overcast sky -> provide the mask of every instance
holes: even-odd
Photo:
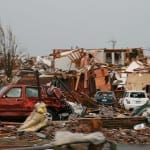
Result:
[[[19,46],[26,50],[32,56],[42,55],[46,55],[50,54],[52,49],[59,48],[69,48],[77,46],[85,48],[112,48],[111,40],[117,40],[116,48],[133,48],[137,47],[150,48],[150,0],[0,0],[0,21],[3,26],[10,26],[17,40]],[[146,54],[150,56],[150,51],[145,50]]]

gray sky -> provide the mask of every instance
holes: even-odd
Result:
[[[52,49],[57,48],[68,48],[77,46],[85,48],[112,48],[111,40],[117,40],[116,48],[133,48],[137,47],[150,48],[150,0],[0,0],[0,16],[1,24],[4,26],[10,25],[11,28],[16,37],[19,46],[28,51],[31,56],[44,55],[50,54]],[[150,51],[145,51],[146,55],[150,55]]]

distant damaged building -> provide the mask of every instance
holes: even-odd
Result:
[[[147,63],[149,59],[145,59],[143,51],[141,48],[113,49],[106,49],[94,48],[92,49],[79,48],[75,49],[54,49],[50,55],[46,57],[37,57],[34,61],[34,65],[29,68],[38,69],[41,74],[40,77],[43,85],[52,79],[54,84],[58,87],[65,88],[57,81],[55,77],[59,77],[67,87],[69,89],[72,91],[76,91],[83,92],[89,95],[92,95],[98,90],[106,91],[111,90],[119,90],[131,88],[134,89],[140,88],[144,88],[145,85],[150,83],[149,79],[149,73],[147,73],[149,70],[149,64]],[[135,76],[135,71],[137,75],[138,73],[138,77],[145,77],[140,79],[139,84],[137,83],[133,83]],[[91,62],[88,60],[90,55],[92,61]],[[94,62],[94,65],[90,63]],[[137,80],[139,80],[137,77],[136,79]],[[146,74],[143,76],[144,73]]]
[[[134,48],[116,49],[98,48],[93,48],[89,49],[85,48],[81,48],[77,49],[53,49],[53,53],[51,55],[55,56],[54,57],[54,62],[53,67],[67,69],[70,68],[70,63],[69,65],[68,60],[71,61],[75,62],[77,60],[81,57],[79,51],[84,51],[88,53],[90,53],[95,57],[95,61],[102,63],[104,63],[116,65],[122,65],[122,66],[126,65],[126,66],[130,64],[132,61],[136,59],[142,62],[145,62],[146,60],[144,53],[142,48]],[[65,64],[65,66],[67,68],[64,68],[64,65],[61,64]],[[68,66],[67,64],[68,62]],[[58,58],[60,59],[57,59]]]

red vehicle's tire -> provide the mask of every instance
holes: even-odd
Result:
[[[48,115],[47,115],[50,121],[51,119],[52,121],[55,120],[59,120],[59,116],[52,110],[50,109],[46,110],[48,111]]]

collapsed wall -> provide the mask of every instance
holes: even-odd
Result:
[[[144,72],[146,73],[142,72],[134,72],[132,73],[128,73],[126,84],[126,89],[129,90],[141,90],[148,84],[150,84],[150,73]]]

